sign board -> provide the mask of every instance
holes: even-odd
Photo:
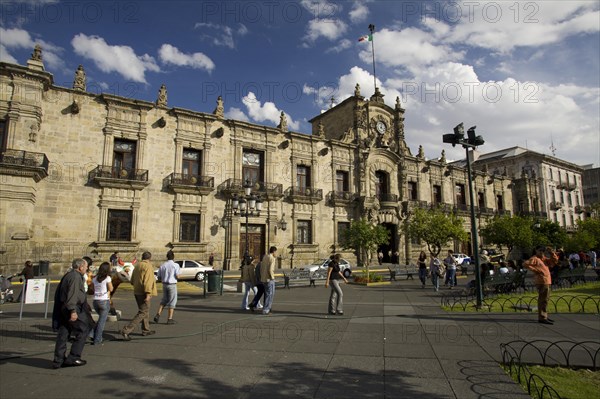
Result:
[[[36,304],[45,302],[47,279],[30,279],[27,280],[25,296],[25,304]]]

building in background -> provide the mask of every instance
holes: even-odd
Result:
[[[289,131],[283,112],[276,128],[225,118],[222,98],[216,99],[216,107],[207,113],[168,106],[166,85],[161,86],[155,102],[87,92],[85,70],[81,65],[76,72],[72,89],[54,85],[53,76],[45,71],[39,47],[25,66],[0,62],[0,179],[0,269],[17,270],[26,259],[50,261],[55,273],[65,269],[73,258],[88,254],[105,261],[116,250],[125,261],[149,249],[158,261],[170,248],[181,258],[205,261],[214,252],[217,264],[226,269],[238,269],[246,249],[252,257],[260,257],[272,244],[280,248],[279,266],[287,268],[302,265],[338,252],[354,263],[355,255],[340,248],[340,236],[353,220],[363,217],[389,230],[391,240],[380,248],[386,259],[398,250],[401,261],[413,262],[424,244],[410,241],[403,232],[415,207],[440,207],[463,216],[466,231],[470,231],[468,177],[465,168],[447,162],[442,150],[439,159],[427,160],[421,146],[414,156],[404,138],[405,111],[397,98],[394,108],[386,105],[378,88],[370,98],[364,98],[357,84],[353,95],[311,120],[311,134]],[[541,156],[542,162],[533,163],[530,171],[526,157],[517,158],[524,166],[513,169],[514,160],[479,168],[473,174],[477,213],[481,223],[498,214],[511,214],[513,209],[543,211],[563,222],[572,224],[580,202],[581,171],[569,163]],[[233,211],[233,201],[242,195],[245,183],[263,200],[262,212],[245,218]],[[523,194],[514,194],[524,173],[539,182],[523,189]],[[470,241],[451,244],[455,251],[470,253]]]

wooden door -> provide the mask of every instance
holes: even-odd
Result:
[[[248,250],[249,254],[253,259],[257,259],[261,260],[263,255],[265,254],[265,244],[264,225],[248,225]],[[244,224],[241,228],[240,239],[240,259],[243,259],[246,247],[246,229]]]

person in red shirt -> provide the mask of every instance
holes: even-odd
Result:
[[[548,318],[547,307],[550,295],[551,279],[550,269],[554,268],[558,262],[558,256],[551,247],[537,246],[535,250],[535,255],[523,263],[525,264],[523,265],[534,273],[534,282],[538,290],[538,323],[553,325],[554,321]]]

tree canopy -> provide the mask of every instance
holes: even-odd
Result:
[[[420,240],[426,243],[430,254],[437,257],[441,251],[442,247],[446,246],[451,240],[467,241],[468,235],[463,226],[463,221],[453,213],[447,214],[440,209],[428,210],[416,208],[409,222],[407,228],[407,233],[411,238]]]
[[[351,249],[356,252],[358,259],[363,265],[366,259],[367,267],[368,265],[371,253],[377,250],[378,246],[388,242],[389,238],[389,231],[383,226],[372,224],[363,218],[364,219],[357,220],[351,223],[350,227],[343,232],[341,245],[345,249]]]

